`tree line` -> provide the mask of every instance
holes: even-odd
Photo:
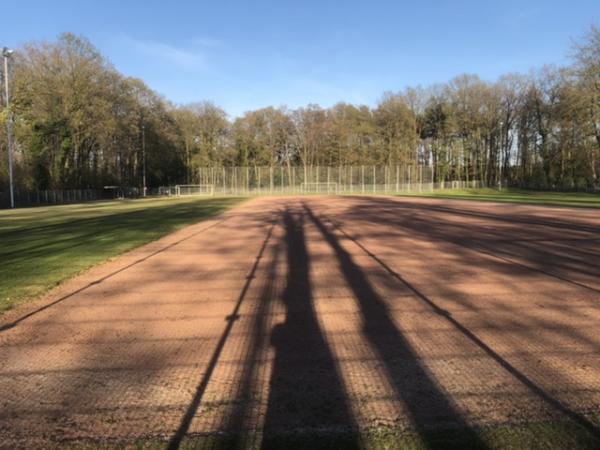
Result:
[[[11,108],[15,141],[15,177],[21,189],[89,188],[109,185],[141,187],[145,174],[148,187],[181,183],[194,183],[201,168],[219,166],[252,166],[427,165],[433,167],[435,180],[480,180],[492,185],[501,182],[540,188],[600,188],[600,29],[592,26],[583,38],[573,45],[572,62],[568,67],[543,67],[526,75],[508,74],[491,83],[473,75],[461,75],[444,84],[427,87],[407,88],[400,92],[385,93],[375,107],[342,103],[326,109],[314,104],[296,109],[265,107],[230,120],[224,110],[209,102],[178,106],[170,103],[138,79],[122,76],[86,38],[67,33],[50,43],[32,43],[19,48],[11,64]],[[7,186],[6,127],[8,112],[4,107],[0,132],[0,191]]]

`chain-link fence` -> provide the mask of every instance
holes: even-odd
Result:
[[[28,190],[16,189],[14,193],[14,199],[15,207],[22,207],[66,204],[100,200],[106,200],[120,198],[136,198],[140,196],[140,190],[136,187],[128,187],[108,186],[101,189],[79,189],[57,190]],[[0,191],[0,208],[10,208],[10,195],[8,191]]]
[[[265,195],[288,194],[359,194],[417,192],[423,192],[446,188],[480,187],[481,183],[475,180],[459,181],[433,182],[433,168],[429,166],[414,166],[407,166],[292,166],[260,167],[208,167],[199,169],[197,173],[197,182],[201,185],[213,185],[214,195]]]
[[[194,184],[171,186],[150,190],[149,195],[229,195],[338,194],[377,194],[411,192],[427,192],[439,189],[452,188],[481,187],[482,183],[476,180],[462,180],[439,182],[433,183],[433,168],[428,166],[289,166],[213,167],[201,168],[197,171]],[[64,204],[115,198],[135,198],[141,196],[141,189],[134,187],[106,186],[102,189],[44,190],[37,191],[15,190],[15,207]],[[10,208],[9,192],[0,192],[0,208]]]

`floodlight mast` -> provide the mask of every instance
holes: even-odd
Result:
[[[142,126],[142,144],[143,164],[142,168],[143,174],[143,197],[146,197],[147,193],[146,178],[146,152],[145,131],[145,123],[143,123]]]
[[[4,74],[5,94],[7,114],[7,142],[8,164],[9,180],[10,202],[10,207],[15,208],[14,198],[13,175],[13,166],[12,143],[12,115],[10,109],[9,73],[9,67],[8,62],[14,51],[3,46],[2,53],[4,60]]]

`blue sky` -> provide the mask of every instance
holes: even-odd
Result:
[[[384,91],[398,91],[407,86],[426,85],[447,81],[460,73],[474,73],[490,81],[507,72],[526,72],[545,63],[566,64],[572,39],[581,36],[592,23],[600,24],[600,0],[542,1],[462,1],[458,0],[382,1],[212,1],[25,1],[4,2],[2,9],[4,21],[0,31],[0,44],[15,47],[32,40],[52,40],[64,30],[84,35],[124,74],[141,78],[151,87],[176,104],[210,99],[233,116],[267,105],[297,107],[313,102],[327,107],[339,101],[374,105]]]

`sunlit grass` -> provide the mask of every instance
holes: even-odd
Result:
[[[450,189],[438,190],[430,193],[414,194],[427,197],[455,199],[519,203],[556,206],[577,207],[600,208],[600,194],[575,192],[555,192],[537,191],[517,189],[512,188],[499,190],[488,188],[483,188],[479,189]]]
[[[59,283],[90,267],[176,230],[181,227],[215,215],[240,202],[241,198],[181,198],[126,200],[0,211],[0,313],[27,299],[38,296]]]

